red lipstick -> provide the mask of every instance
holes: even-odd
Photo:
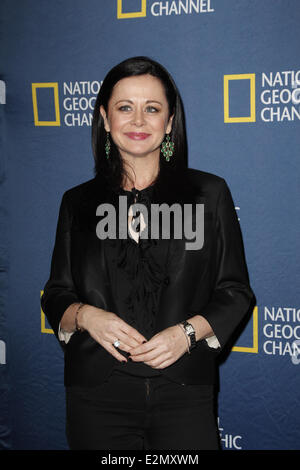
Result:
[[[145,133],[129,132],[124,134],[132,140],[144,140],[150,136],[150,134]]]

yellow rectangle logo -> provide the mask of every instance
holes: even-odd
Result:
[[[242,352],[253,353],[258,353],[258,307],[256,306],[253,311],[252,320],[253,323],[252,328],[253,339],[252,346],[248,347],[233,346],[232,351]]]
[[[34,122],[35,126],[60,126],[60,117],[59,100],[58,87],[58,83],[32,83],[32,96],[33,104]],[[40,121],[38,113],[37,90],[40,88],[53,88],[53,99],[55,114],[55,121]]]
[[[255,74],[237,74],[233,75],[224,75],[224,123],[237,123],[252,122],[256,122],[256,111],[255,88]],[[250,116],[230,117],[229,106],[229,80],[250,80]]]
[[[46,325],[46,317],[41,307],[41,332],[43,333],[50,334],[54,334],[53,330],[51,328],[47,328]],[[43,294],[43,290],[41,290],[40,293],[40,298],[41,298]]]
[[[117,0],[117,15],[118,19],[133,18],[134,18],[146,17],[146,0],[141,0],[141,10],[137,12],[135,12],[123,13],[123,4],[124,0]]]

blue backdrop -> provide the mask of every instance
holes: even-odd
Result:
[[[300,99],[299,27],[300,9],[299,0],[122,0],[21,0],[2,0],[0,15],[1,64],[0,89],[1,160],[0,173],[0,449],[66,449],[63,374],[63,354],[40,308],[40,293],[48,278],[60,201],[65,190],[93,177],[93,160],[90,143],[90,120],[95,97],[108,70],[123,59],[136,55],[147,55],[162,63],[172,74],[181,92],[185,107],[189,147],[189,166],[223,176],[230,186],[243,233],[251,284],[258,300],[252,318],[220,370],[219,425],[223,449],[299,449],[300,290],[299,285],[300,248],[300,176],[299,141]]]

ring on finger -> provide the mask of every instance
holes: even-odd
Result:
[[[117,348],[120,346],[120,341],[118,339],[112,344]]]

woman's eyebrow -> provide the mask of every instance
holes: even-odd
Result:
[[[155,100],[147,100],[146,103],[156,103],[161,105],[163,104],[159,101]]]
[[[133,104],[133,101],[129,99],[121,99],[119,100],[113,104],[116,105],[121,102],[127,102]],[[155,100],[148,100],[147,99],[146,104],[152,103],[156,103],[161,105],[163,104],[159,101]]]
[[[121,99],[114,103],[115,105],[121,102],[125,102],[126,100],[126,102],[133,103],[131,100],[127,99]]]

